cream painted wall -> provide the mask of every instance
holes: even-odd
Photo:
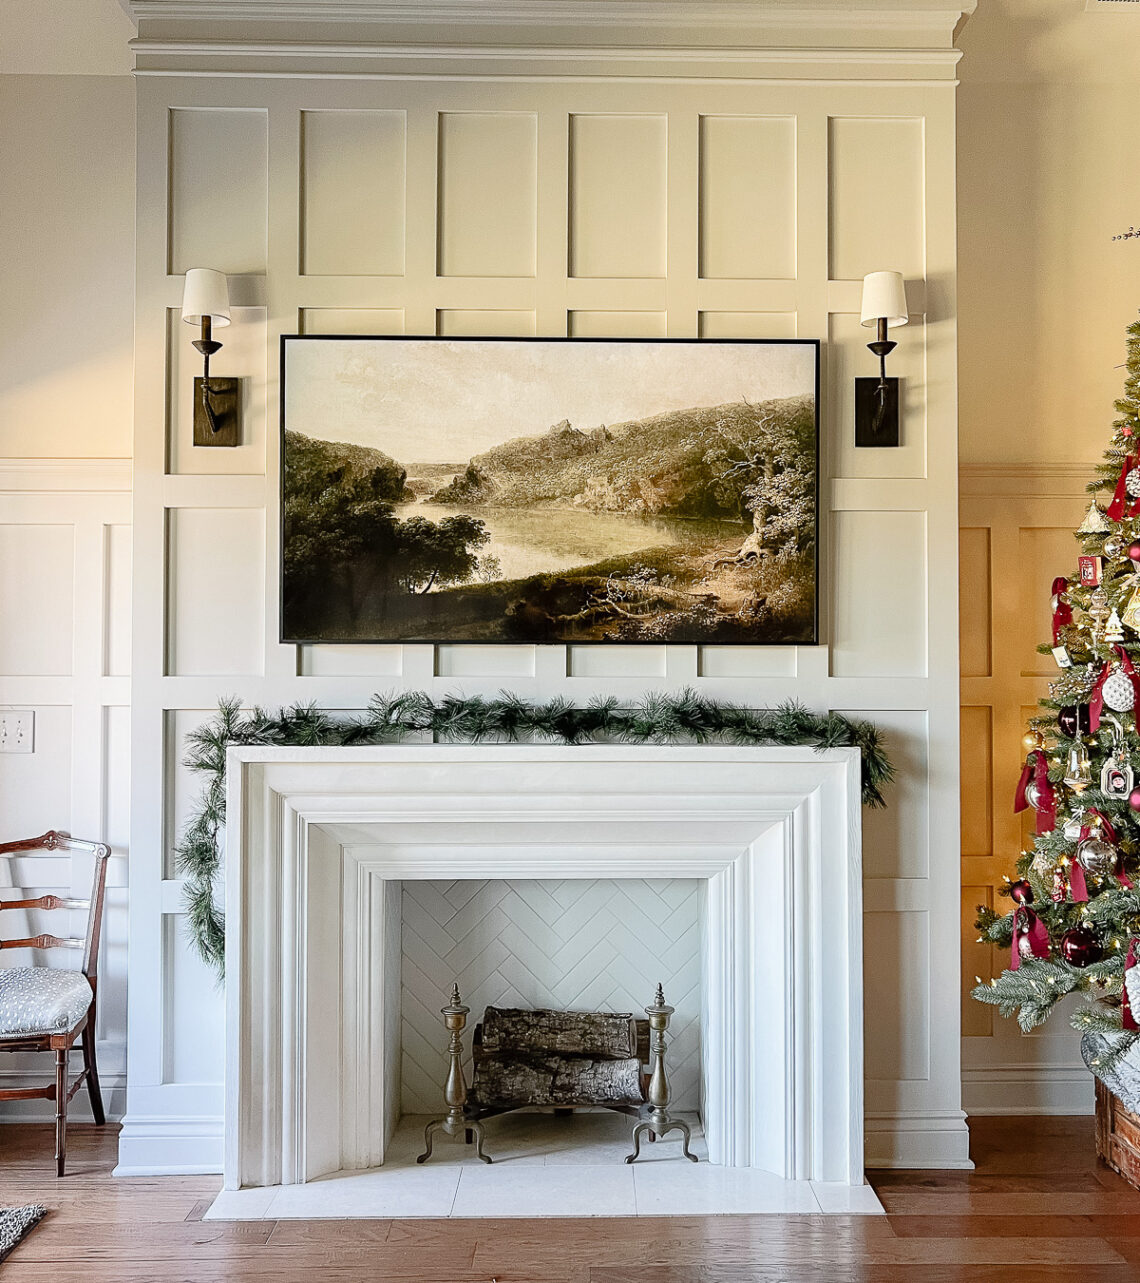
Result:
[[[1084,0],[985,0],[962,34],[959,97],[959,224],[961,528],[963,989],[1004,961],[975,940],[974,906],[991,899],[1029,833],[1012,811],[1012,794],[1023,756],[1024,719],[1056,670],[1031,648],[1048,634],[1048,593],[1053,576],[1070,573],[1076,550],[1071,533],[1086,503],[1083,486],[1105,442],[1120,386],[1124,328],[1140,310],[1140,241],[1114,242],[1112,236],[1140,222],[1140,170],[1135,161],[1135,128],[1140,99],[1140,5],[1120,13],[1084,13]],[[963,996],[963,1101],[968,1113],[1091,1111],[1093,1086],[1063,1015],[1030,1036]]]
[[[962,32],[958,105],[959,137],[960,459],[965,465],[1086,461],[1099,456],[1120,384],[1124,328],[1140,310],[1140,241],[1113,242],[1112,236],[1140,222],[1140,166],[1136,162],[1136,135],[1140,113],[1140,7],[1122,14],[1084,13],[1084,0],[986,0]]]
[[[128,76],[0,75],[0,330],[0,458],[126,458],[131,455],[134,243],[134,84]]]

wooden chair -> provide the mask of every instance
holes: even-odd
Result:
[[[0,950],[24,948],[46,950],[61,948],[82,950],[82,963],[79,971],[41,966],[0,969],[0,1052],[52,1051],[55,1055],[55,1082],[47,1087],[0,1088],[0,1100],[47,1099],[56,1102],[56,1151],[57,1177],[65,1175],[67,1104],[85,1080],[95,1123],[103,1126],[105,1119],[98,1078],[95,1036],[98,953],[105,895],[106,870],[110,849],[106,844],[74,839],[64,833],[49,831],[41,836],[0,844],[0,856],[13,856],[27,851],[82,850],[94,855],[94,873],[91,899],[81,900],[49,894],[34,898],[0,900],[0,910],[87,910],[87,926],[84,938],[62,938],[49,934],[12,939],[0,938]],[[69,1086],[69,1054],[78,1038],[85,1066]]]

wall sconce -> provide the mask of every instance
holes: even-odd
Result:
[[[183,322],[201,326],[201,336],[192,343],[205,359],[203,376],[194,378],[193,445],[198,446],[237,446],[240,442],[240,379],[210,377],[210,357],[223,346],[212,335],[213,326],[224,327],[231,323],[227,279],[224,273],[209,268],[192,268],[186,273],[182,312]]]
[[[879,378],[856,377],[855,402],[855,443],[857,447],[896,447],[900,444],[899,425],[899,379],[887,377],[885,371],[886,357],[897,345],[888,338],[888,326],[906,326],[908,317],[904,280],[900,272],[882,271],[865,275],[863,286],[861,325],[877,327],[877,339],[866,346],[881,360]]]

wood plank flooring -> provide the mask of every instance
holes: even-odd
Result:
[[[59,1182],[53,1176],[51,1127],[17,1125],[0,1127],[0,1204],[44,1202],[49,1216],[0,1266],[3,1283],[255,1283],[491,1283],[873,1283],[1140,1283],[1140,1195],[1094,1159],[1092,1119],[976,1119],[972,1125],[974,1172],[877,1172],[870,1177],[888,1213],[886,1217],[734,1216],[700,1218],[577,1220],[430,1220],[207,1223],[200,1219],[221,1182],[215,1177],[114,1180],[115,1128],[69,1127],[69,1175]]]

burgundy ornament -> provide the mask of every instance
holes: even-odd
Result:
[[[1060,947],[1063,958],[1073,966],[1084,967],[1099,961],[1103,955],[1102,947],[1094,934],[1086,928],[1076,927],[1066,932],[1062,937]]]
[[[1027,879],[1019,879],[1011,884],[1009,890],[1011,898],[1019,904],[1031,904],[1034,899],[1034,893],[1031,885]]]
[[[1074,738],[1079,734],[1086,734],[1090,732],[1090,707],[1086,704],[1063,706],[1058,712],[1057,719],[1059,728],[1067,738]]]
[[[1128,548],[1127,553],[1129,558],[1135,562],[1140,562],[1140,541],[1134,541]]]
[[[1136,811],[1140,811],[1140,788],[1136,788],[1129,794],[1129,804],[1132,809]]]

